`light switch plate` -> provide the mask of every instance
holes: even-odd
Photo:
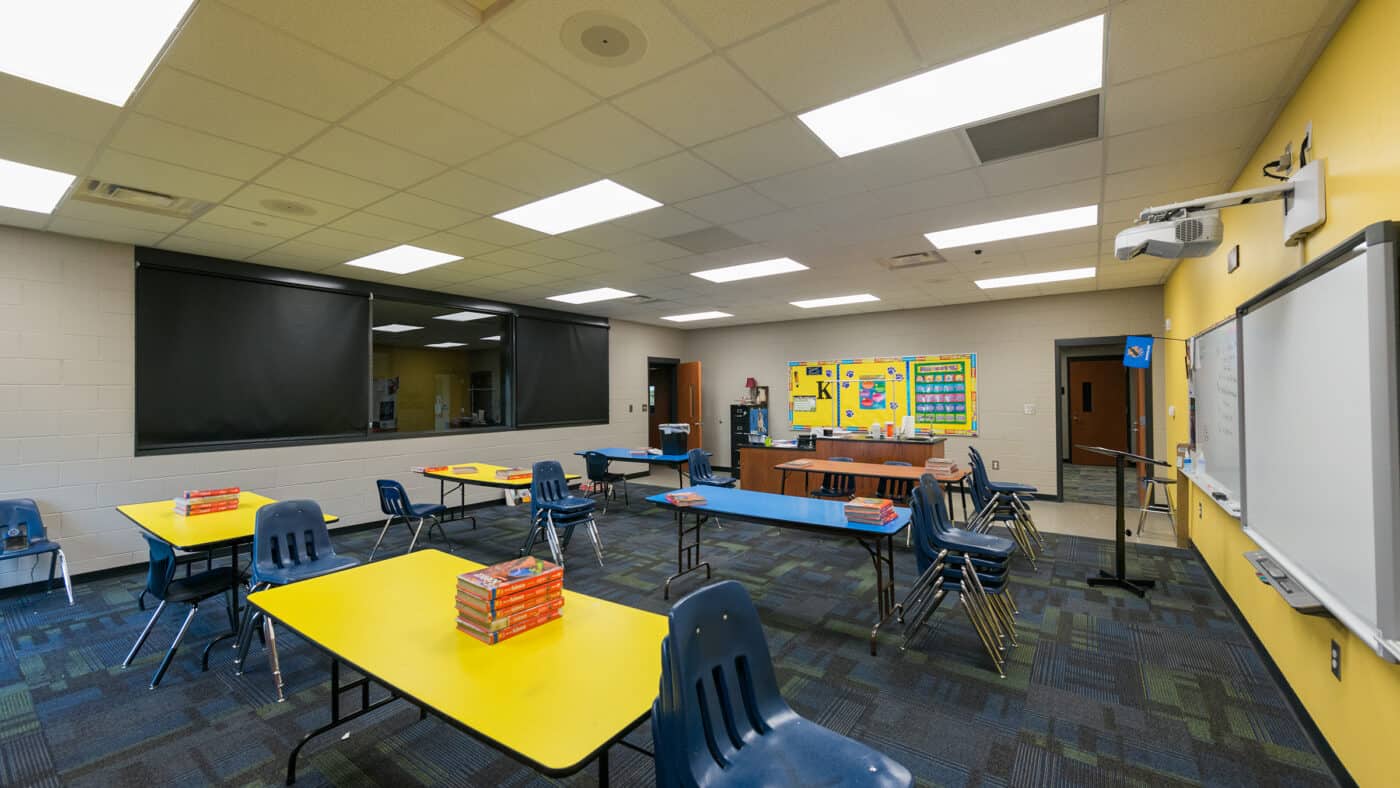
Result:
[[[1036,415],[1037,411],[1036,405],[1032,403],[1027,403],[1023,405],[1024,413],[1026,415]]]

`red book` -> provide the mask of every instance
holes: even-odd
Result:
[[[521,621],[506,628],[495,632],[486,632],[479,629],[471,623],[460,618],[457,619],[457,629],[487,644],[495,644],[537,627],[548,622],[561,617],[561,611],[555,610]]]
[[[492,600],[488,600],[466,593],[459,592],[456,596],[456,605],[459,611],[471,611],[479,617],[488,618],[495,616],[507,615],[562,595],[562,580],[557,580],[532,587],[519,592]]]
[[[219,512],[236,510],[239,506],[239,502],[237,500],[205,505],[181,506],[178,505],[174,508],[177,514],[188,516],[194,516]]]
[[[458,591],[488,601],[495,601],[540,585],[556,581],[562,582],[563,569],[557,565],[531,556],[499,563],[481,570],[463,574],[458,577]]]
[[[565,602],[561,595],[539,601],[539,603],[521,608],[510,614],[498,614],[494,616],[481,616],[470,610],[459,608],[457,617],[460,622],[464,622],[483,632],[498,632],[527,621],[533,621],[547,614],[560,610]]]
[[[203,498],[214,496],[237,495],[242,491],[239,487],[231,487],[227,488],[202,490],[190,490],[184,491],[180,497],[188,499]]]

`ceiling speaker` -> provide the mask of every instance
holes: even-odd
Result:
[[[582,60],[596,65],[617,67],[636,63],[645,53],[648,44],[645,35],[636,25],[616,15],[595,11],[585,11],[566,19],[561,29],[560,38],[564,48]]]

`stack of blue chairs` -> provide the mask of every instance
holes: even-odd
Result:
[[[956,528],[947,510],[943,491],[933,475],[925,474],[913,492],[911,526],[920,576],[901,606],[901,620],[905,626],[905,648],[951,591],[957,594],[958,601],[1000,675],[1005,678],[1006,649],[1017,645],[1014,616],[1018,612],[1010,593],[1010,557],[1017,545],[1012,539]]]
[[[708,457],[703,449],[693,449],[688,452],[687,463],[692,485],[732,488],[737,485],[738,479],[727,476],[720,476],[714,473]]]
[[[595,521],[596,499],[571,494],[561,463],[554,461],[542,461],[533,464],[531,490],[531,527],[522,555],[531,551],[537,538],[542,535],[549,546],[553,561],[560,566],[564,565],[563,552],[569,541],[576,526],[583,526],[590,535],[600,567],[604,565],[601,545]],[[566,532],[561,536],[559,532],[561,528]]]
[[[757,611],[744,588],[734,581],[724,581],[698,590],[676,604],[669,614],[669,633],[662,643],[662,670],[659,695],[653,705],[652,726],[658,787],[671,788],[702,786],[868,786],[872,788],[905,788],[913,783],[907,768],[872,748],[800,717],[781,697]]]
[[[976,451],[972,450],[970,489],[974,506],[977,511],[968,519],[966,530],[984,533],[993,525],[999,524],[1005,527],[1032,565],[1036,566],[1037,548],[1044,550],[1044,542],[1032,519],[1029,502],[1034,494],[1034,488],[1002,482],[1002,490],[994,489],[985,472],[985,467]]]

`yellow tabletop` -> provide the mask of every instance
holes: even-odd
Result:
[[[218,544],[252,540],[257,508],[277,501],[259,494],[243,491],[240,496],[239,507],[233,510],[193,516],[175,514],[173,499],[142,503],[121,505],[116,508],[141,528],[176,548],[183,550],[195,550]],[[337,522],[339,518],[333,515],[324,515],[327,523]]]
[[[354,668],[552,774],[579,768],[621,733],[647,715],[658,692],[661,641],[668,631],[666,617],[566,590],[562,618],[491,646],[455,629],[456,576],[483,565],[436,550],[420,551],[252,594],[249,602]]]
[[[506,470],[510,467],[482,463],[468,462],[455,464],[443,470],[425,470],[424,475],[429,478],[439,479],[493,487],[519,489],[529,488],[533,478],[529,476],[522,479],[508,480],[495,478],[498,470]],[[451,467],[474,466],[478,472],[471,474],[459,474],[450,472]],[[582,478],[577,474],[565,474],[567,482]]]

